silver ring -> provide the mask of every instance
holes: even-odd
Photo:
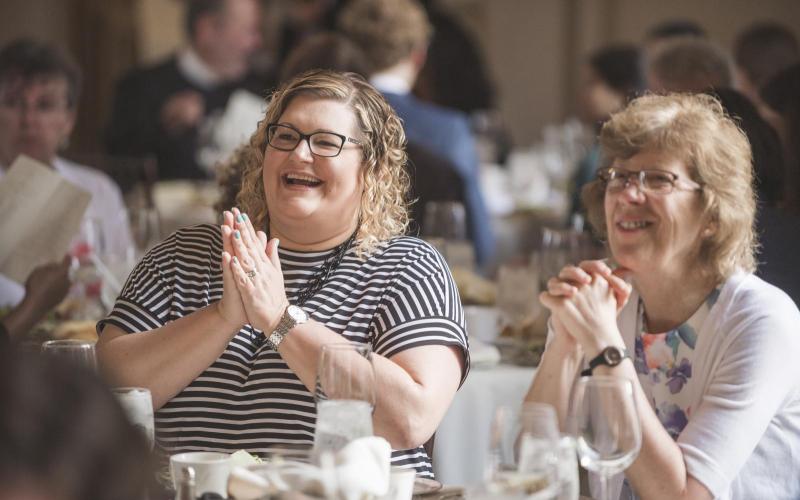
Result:
[[[254,270],[245,271],[247,272],[245,274],[251,279],[253,279],[256,275],[256,270],[252,269]]]

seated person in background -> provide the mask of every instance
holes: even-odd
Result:
[[[722,88],[707,91],[706,93],[715,97],[720,103],[728,116],[732,118],[746,135],[751,147],[754,172],[754,185],[756,196],[760,206],[777,206],[782,202],[785,176],[781,141],[777,133],[768,122],[764,120],[753,103],[743,94],[731,88]]]
[[[800,46],[796,37],[793,32],[783,25],[773,22],[760,22],[752,25],[738,35],[733,45],[733,51],[736,68],[737,87],[757,108],[762,115],[771,125],[776,126],[775,113],[764,103],[759,94],[759,89],[777,74],[791,65],[800,61]]]
[[[144,435],[129,423],[121,407],[102,381],[92,374],[53,358],[46,359],[17,353],[0,351],[0,472],[0,500],[79,500],[96,499],[141,500],[155,477],[149,458],[149,446]]]
[[[261,44],[259,3],[255,0],[188,0],[186,4],[186,26],[189,46],[177,54],[154,66],[135,70],[121,80],[118,85],[106,138],[107,148],[111,154],[125,156],[155,156],[158,163],[159,177],[163,179],[207,178],[210,174],[198,164],[198,152],[209,141],[203,135],[205,129],[210,130],[215,114],[223,112],[232,93],[241,87],[261,96],[268,89],[270,81],[262,81],[250,74],[250,57]]]
[[[156,437],[170,453],[199,449],[231,452],[242,448],[257,454],[279,443],[311,443],[315,432],[314,380],[322,344],[349,341],[373,347],[378,386],[373,418],[374,433],[387,439],[394,449],[392,461],[397,466],[415,468],[419,475],[432,476],[430,460],[422,447],[438,426],[469,366],[462,308],[455,285],[441,256],[428,243],[403,235],[407,225],[404,135],[401,122],[381,95],[358,75],[314,70],[284,83],[268,102],[267,114],[242,155],[244,169],[237,201],[242,211],[225,212],[221,229],[207,224],[182,229],[149,252],[133,271],[111,314],[99,324],[98,356],[113,384],[149,387],[156,410]],[[241,412],[248,412],[249,425],[241,427]]]
[[[655,49],[662,43],[675,38],[684,37],[708,38],[705,30],[702,26],[691,20],[685,19],[671,19],[659,23],[648,29],[644,39],[644,52],[649,53]]]
[[[754,276],[756,243],[754,228],[756,205],[752,189],[751,151],[745,136],[711,95],[641,96],[603,125],[600,140],[604,162],[595,182],[586,187],[584,197],[592,224],[607,238],[614,265],[595,260],[564,268],[539,297],[551,313],[549,342],[526,400],[553,404],[564,422],[572,382],[589,360],[592,374],[627,378],[632,382],[642,431],[641,452],[625,473],[623,488],[631,488],[640,498],[743,499],[800,497],[800,362],[800,311],[784,292]]]
[[[91,193],[91,201],[84,215],[84,221],[95,220],[99,222],[109,250],[128,249],[132,244],[127,218],[123,217],[125,207],[119,189],[110,178],[97,170],[74,163],[59,156],[58,151],[67,140],[74,126],[80,89],[80,70],[69,57],[54,46],[29,39],[19,39],[0,49],[0,180],[18,155],[25,154],[52,168],[68,181]],[[0,274],[0,306],[17,305],[23,298],[26,288]]]
[[[371,82],[381,91],[401,119],[409,140],[450,162],[463,180],[469,226],[467,232],[473,244],[478,264],[490,264],[494,251],[495,242],[491,223],[480,186],[478,155],[466,115],[458,111],[437,106],[420,100],[410,92],[426,57],[426,48],[432,31],[424,10],[415,0],[389,0],[378,2],[367,0],[353,0],[342,9],[339,22],[341,31],[355,42],[365,53]]]
[[[711,88],[733,87],[733,67],[729,54],[715,44],[705,39],[697,37],[681,37],[668,40],[658,45],[652,52],[648,52],[645,70],[649,89],[658,93],[681,92],[702,92]]]
[[[643,93],[646,88],[646,83],[643,68],[642,54],[637,47],[630,45],[618,45],[602,48],[592,53],[582,67],[582,84],[579,96],[579,106],[582,121],[589,124],[597,132],[611,114],[623,108],[629,100]],[[599,161],[599,146],[595,143],[579,163],[574,180],[571,214],[576,214],[584,211],[580,201],[580,192],[583,186],[594,179]]]

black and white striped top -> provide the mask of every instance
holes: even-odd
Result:
[[[409,348],[427,345],[456,345],[464,355],[466,376],[469,364],[463,312],[456,286],[440,254],[424,241],[410,237],[397,237],[383,245],[363,262],[350,250],[317,294],[309,299],[303,307],[310,317],[351,341],[371,345],[375,353],[389,358]],[[252,339],[253,329],[248,325],[232,339],[224,352],[209,368],[155,414],[158,442],[172,453],[199,450],[232,452],[242,448],[256,454],[276,445],[313,442],[316,413],[314,397],[278,354],[265,343],[255,348]],[[112,324],[130,333],[152,330],[221,299],[223,288],[220,261],[222,243],[218,226],[200,225],[179,230],[149,252],[131,273],[110,315],[97,326]],[[279,249],[287,296],[290,302],[330,252],[299,252]],[[392,465],[416,468],[420,475],[432,477],[430,461],[422,447],[411,450],[395,450],[392,455]]]

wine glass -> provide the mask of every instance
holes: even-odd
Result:
[[[462,267],[471,270],[474,266],[474,250],[467,238],[467,232],[466,211],[464,206],[461,202],[453,201],[431,201],[426,204],[423,215],[422,236],[439,250],[451,267]]]
[[[373,435],[372,414],[376,399],[376,378],[371,347],[352,343],[335,343],[322,346],[317,374],[316,385],[317,417],[315,433],[315,448],[316,452],[339,450],[352,440],[362,437]]]
[[[75,339],[63,339],[59,340],[51,340],[43,342],[40,353],[44,356],[51,356],[56,357],[74,365],[79,366],[94,372],[97,370],[97,365],[95,347],[95,343],[91,341]]]
[[[607,500],[611,498],[608,481],[611,476],[625,470],[637,458],[641,445],[641,431],[632,382],[625,378],[606,376],[580,377],[575,388],[571,409],[578,453],[581,465],[588,470],[597,473],[599,477],[600,500]]]
[[[532,499],[556,499],[559,491],[559,473],[558,460],[559,434],[556,414],[552,406],[540,403],[527,403],[518,409],[502,406],[495,411],[490,437],[489,461],[486,471],[486,489],[489,494],[506,498],[521,497]]]
[[[130,208],[130,225],[133,238],[138,254],[141,256],[162,240],[161,219],[158,210],[153,206],[139,206]]]

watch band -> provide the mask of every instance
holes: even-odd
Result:
[[[304,323],[308,320],[308,316],[302,308],[294,305],[289,305],[285,309],[277,326],[266,339],[271,348],[277,351],[278,348],[290,331],[297,325]]]
[[[613,367],[622,363],[626,358],[630,358],[626,349],[613,346],[609,346],[600,351],[600,353],[589,361],[589,367],[581,371],[581,376],[591,376],[595,367],[602,365]]]

